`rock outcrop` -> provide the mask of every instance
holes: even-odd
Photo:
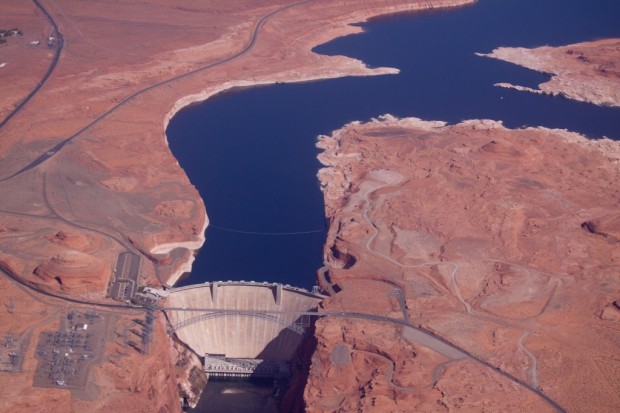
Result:
[[[88,254],[73,250],[64,250],[63,252],[47,261],[38,265],[33,271],[33,274],[44,283],[44,287],[55,283],[57,288],[64,291],[69,291],[78,289],[89,288],[99,290],[107,286],[108,278],[110,271],[110,265],[101,259]]]
[[[495,86],[515,89],[535,93],[544,93],[552,95],[559,95],[572,99],[605,106],[620,106],[620,43],[620,39],[605,39],[592,42],[588,42],[558,47],[543,46],[535,49],[502,47],[494,50],[488,54],[479,55],[493,58],[517,64],[552,76],[549,81],[539,85],[539,90],[507,83],[499,83]]]
[[[325,149],[319,158],[326,167],[319,172],[331,225],[324,254],[330,267],[326,278],[341,291],[324,301],[323,311],[367,313],[404,320],[454,344],[473,357],[445,353],[429,337],[393,323],[354,319],[322,319],[317,328],[318,343],[305,393],[310,411],[458,411],[554,411],[554,407],[531,390],[539,390],[570,412],[590,412],[594,399],[598,411],[616,411],[620,406],[617,372],[618,312],[614,304],[620,284],[615,272],[620,260],[617,237],[620,193],[620,144],[609,140],[592,141],[571,132],[538,128],[510,130],[495,121],[471,120],[456,125],[387,116],[371,122],[350,124],[320,139],[318,146]],[[498,370],[513,376],[524,384],[520,385],[498,374]]]

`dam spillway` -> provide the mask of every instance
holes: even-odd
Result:
[[[274,283],[242,282],[215,282],[172,289],[166,300],[166,311],[172,329],[176,336],[200,356],[217,355],[230,359],[256,359],[270,362],[291,361],[306,332],[313,321],[314,316],[302,313],[311,312],[324,297],[296,287]]]

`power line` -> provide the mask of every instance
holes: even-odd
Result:
[[[277,236],[283,236],[300,235],[318,233],[323,233],[327,231],[325,229],[313,230],[306,231],[286,232],[267,232],[251,231],[247,231],[236,229],[217,226],[210,223],[207,228],[214,228],[223,231],[235,233],[248,234],[254,235]]]

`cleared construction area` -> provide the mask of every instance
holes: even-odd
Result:
[[[324,296],[311,293],[305,290],[280,284],[247,282],[216,282],[172,289],[164,307],[177,309],[166,311],[176,335],[199,355],[220,355],[230,359],[256,359],[272,361],[287,361],[291,360],[307,329],[311,325],[313,316],[300,314],[315,309]]]

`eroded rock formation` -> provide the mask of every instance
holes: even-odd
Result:
[[[325,256],[330,267],[326,279],[342,290],[324,303],[323,310],[369,313],[405,320],[451,342],[488,365],[459,354],[446,354],[424,335],[415,335],[402,325],[358,319],[322,319],[317,328],[318,345],[305,394],[311,411],[405,411],[420,410],[475,411],[554,411],[553,407],[528,389],[496,373],[498,369],[539,390],[573,413],[595,410],[612,412],[619,407],[617,376],[618,307],[614,304],[620,285],[615,273],[620,259],[617,236],[620,166],[620,144],[611,140],[592,141],[570,132],[537,128],[510,131],[497,122],[474,120],[454,125],[388,117],[367,123],[353,123],[320,139],[322,169],[319,173],[325,196],[326,210],[331,222]]]
[[[558,47],[543,46],[535,49],[502,47],[494,50],[490,53],[481,55],[517,64],[553,76],[549,81],[539,85],[539,90],[507,83],[499,83],[495,86],[510,88],[535,93],[545,93],[553,95],[561,95],[568,98],[600,105],[615,106],[620,106],[620,68],[618,64],[620,60],[620,39],[606,39],[593,42],[587,42]]]

